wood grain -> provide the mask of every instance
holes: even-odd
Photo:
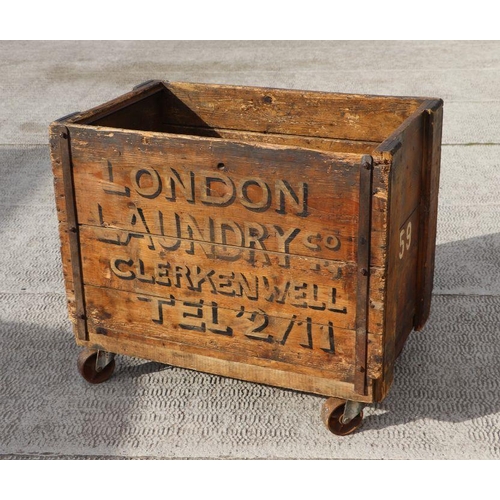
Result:
[[[353,140],[347,140],[287,134],[265,133],[235,130],[211,127],[211,128],[191,126],[163,124],[160,131],[165,133],[185,135],[205,137],[210,137],[235,140],[239,142],[247,142],[255,144],[271,144],[289,146],[294,146],[328,152],[368,154],[372,153],[380,143],[376,142]]]
[[[101,349],[120,354],[137,357],[158,362],[247,381],[317,394],[357,400],[369,403],[373,401],[371,386],[368,387],[368,396],[360,396],[354,392],[352,384],[327,377],[317,377],[309,373],[304,373],[300,370],[288,369],[288,365],[275,361],[272,366],[262,365],[259,359],[253,358],[247,362],[222,359],[202,354],[196,349],[184,346],[179,350],[167,342],[131,335],[125,332],[118,333],[110,331],[108,335],[97,334],[91,330],[89,343],[84,343],[77,340],[77,344],[96,349]]]
[[[339,94],[273,89],[175,82],[164,83],[169,92],[165,104],[164,122],[170,125],[190,125],[271,133],[304,135],[329,138],[381,142],[401,124],[421,103],[420,99]]]
[[[146,109],[149,107],[148,99],[151,95],[159,97],[163,95],[165,86],[163,82],[157,80],[151,81],[145,85],[139,86],[131,91],[109,101],[92,108],[86,111],[76,113],[69,118],[60,120],[67,125],[74,123],[80,123],[82,124],[93,123],[97,124],[98,121],[112,115],[119,120],[125,118],[128,123],[135,113],[129,112],[130,108],[137,113],[142,114],[141,105],[145,104]]]
[[[354,352],[354,332],[347,330],[264,314],[251,313],[222,308],[216,301],[203,301],[181,300],[174,293],[168,296],[143,296],[138,294],[86,285],[86,294],[88,319],[94,330],[106,336],[109,331],[133,333],[142,337],[162,340],[176,345],[177,350],[188,347],[199,348],[207,355],[235,361],[250,359],[261,360],[257,363],[271,366],[274,361],[290,364],[289,370],[298,370],[303,367],[317,375],[352,383]]]
[[[315,151],[269,145],[262,146],[196,138],[168,137],[164,134],[151,134],[116,131],[105,133],[86,128],[72,127],[72,148],[79,216],[82,223],[90,225],[102,225],[133,231],[169,236],[177,236],[175,213],[183,214],[183,227],[193,217],[200,229],[205,229],[210,219],[230,219],[241,228],[253,224],[257,232],[266,231],[265,248],[271,251],[280,251],[279,232],[303,227],[300,235],[290,242],[290,253],[343,261],[354,262],[357,235],[356,222],[358,215],[358,194],[356,189],[360,157],[354,154],[322,153]],[[387,199],[385,173],[377,162],[374,183],[377,201],[373,219],[372,242],[372,265],[378,265],[384,262],[385,249],[383,211]],[[302,189],[307,188],[307,214],[302,222],[299,213],[303,207],[295,208],[289,194],[285,200],[289,207],[280,210],[278,190],[284,181],[298,197]],[[209,205],[203,202],[204,180],[209,175],[219,180],[211,185],[222,201],[234,194],[229,206]],[[139,182],[146,183],[156,179],[159,190],[148,198],[137,192],[131,179],[140,169],[148,169]],[[189,191],[187,200],[176,176],[186,185],[191,182],[191,175],[195,176],[194,195]],[[261,209],[249,202],[249,198],[255,201],[270,200],[269,206]],[[134,210],[141,207],[148,229]],[[177,186],[174,203],[170,186],[175,180]],[[319,239],[330,240],[331,245],[318,245]],[[247,199],[242,196],[242,187],[246,181]],[[113,183],[109,182],[109,168],[113,171]],[[341,240],[339,249],[334,242],[337,237]],[[159,220],[159,212],[162,212],[162,227]],[[304,238],[309,238],[309,243],[303,244]],[[102,206],[102,216],[99,212],[98,205]],[[318,179],[313,184],[309,179]]]
[[[242,306],[251,311],[270,310],[275,314],[285,314],[287,318],[294,316],[303,320],[310,316],[316,323],[327,324],[330,320],[336,325],[346,328],[353,328],[355,313],[356,272],[354,266],[342,263],[336,264],[325,260],[289,256],[289,266],[285,273],[278,271],[281,254],[269,255],[269,265],[265,267],[251,264],[244,260],[233,262],[229,269],[227,261],[213,257],[191,255],[181,250],[184,244],[188,249],[191,243],[183,240],[177,250],[164,250],[165,242],[172,249],[172,242],[158,237],[147,238],[142,235],[131,237],[127,245],[115,245],[116,240],[127,241],[129,233],[108,228],[82,227],[82,248],[85,283],[105,287],[151,294],[167,294],[176,292],[187,299],[195,299],[210,296],[224,307],[239,310]],[[215,254],[225,252],[217,246],[213,249]],[[381,295],[375,295],[374,300],[382,301]]]
[[[418,273],[416,294],[418,298],[414,325],[416,330],[422,330],[429,316],[430,312],[434,273],[438,203],[442,133],[443,105],[441,99],[429,103],[424,115],[425,125],[425,143],[424,156],[421,173],[422,190],[420,212],[420,236],[421,244],[418,262]]]
[[[382,401],[393,380],[394,362],[413,326],[420,328],[429,315],[434,261],[442,113],[441,100],[337,94],[276,89],[153,81],[94,109],[67,118],[51,126],[51,153],[68,307],[75,329],[77,343],[231,377],[359,401]],[[365,257],[369,278],[363,356],[366,378],[356,384],[356,314],[359,310],[358,274],[361,218],[367,216],[371,223],[369,231],[370,251]],[[361,156],[373,156],[373,178],[369,214],[364,214],[359,195]],[[60,126],[68,127],[71,150],[71,173],[62,172]],[[83,291],[74,286],[80,259],[70,247],[77,241],[81,254]],[[88,341],[82,339],[79,324],[87,316]],[[77,199],[75,217],[68,208],[72,195]]]
[[[64,174],[64,162],[70,161],[68,145],[63,142],[62,133],[67,134],[67,128],[56,122],[50,125],[49,134],[51,161],[54,179],[54,187],[61,245],[60,247],[66,295],[68,303],[68,311],[76,339],[86,340],[86,326],[82,317],[85,313],[82,297],[83,289],[83,282],[81,281],[77,284],[79,297],[78,302],[75,298],[75,276],[80,281],[79,263],[74,263],[74,259],[78,252],[75,253],[77,241],[71,242],[68,215],[68,204],[72,205],[73,201],[67,199],[67,193],[71,186]],[[72,207],[73,226],[76,226],[74,207]]]
[[[294,316],[303,321],[310,317],[314,323],[327,324],[331,320],[335,326],[354,330],[356,302],[356,268],[353,264],[335,263],[319,259],[289,256],[289,266],[284,274],[277,271],[281,254],[269,254],[269,266],[263,267],[243,261],[234,262],[229,270],[226,261],[215,258],[202,257],[179,252],[180,247],[173,251],[163,247],[168,241],[164,238],[133,234],[115,229],[81,226],[81,239],[85,284],[153,295],[167,294],[174,290],[189,299],[198,299],[208,292],[223,307],[239,310],[243,305],[247,311],[270,310],[276,315],[285,314],[289,317]],[[380,270],[372,269],[370,296],[372,306],[369,310],[370,330],[376,334],[382,334],[384,280]],[[190,243],[183,240],[181,244],[189,247]],[[117,245],[118,240],[125,244]]]
[[[391,161],[390,172],[389,207],[387,217],[388,243],[386,269],[386,281],[384,339],[383,355],[384,359],[384,374],[376,386],[374,398],[381,401],[388,392],[393,380],[394,363],[398,353],[397,346],[404,342],[413,328],[413,318],[416,305],[416,290],[417,260],[419,240],[418,231],[419,218],[418,211],[420,195],[420,173],[422,164],[423,144],[423,112],[426,107],[422,105],[379,149],[386,148]],[[411,225],[411,242],[409,247],[406,235],[409,221]],[[404,244],[404,252],[401,256],[401,240]]]

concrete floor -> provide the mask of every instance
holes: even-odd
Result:
[[[497,326],[500,313],[500,203],[497,191],[500,184],[500,42],[0,42],[0,176],[0,367],[0,458],[32,457],[301,458],[500,458],[500,339]],[[367,409],[364,427],[355,435],[340,439],[324,431],[319,419],[320,397],[222,378],[129,358],[119,358],[116,375],[106,384],[89,387],[75,371],[77,351],[67,319],[47,141],[47,126],[52,120],[73,111],[87,109],[125,92],[141,82],[152,78],[375,94],[437,96],[445,100],[441,181],[434,299],[431,317],[423,332],[412,335],[396,367],[395,382],[385,402]]]

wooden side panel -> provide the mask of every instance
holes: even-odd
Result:
[[[170,92],[165,104],[164,123],[170,125],[186,125],[211,127],[269,133],[305,135],[318,137],[381,142],[409,117],[420,104],[422,100],[412,99],[368,96],[247,87],[240,87],[174,82],[165,82],[166,87]]]
[[[361,155],[328,153],[294,148],[237,143],[226,141],[172,136],[71,125],[71,142],[90,342],[100,342],[96,337],[157,346],[158,351],[192,352],[193,356],[218,358],[227,373],[231,363],[267,368],[309,376],[312,380],[329,379],[327,394],[338,394],[354,381],[358,268],[356,262],[359,221],[359,188]],[[384,261],[387,190],[387,164],[378,156],[373,169],[373,196],[368,185],[367,196],[372,196],[375,250],[371,256],[369,286],[367,366],[368,377],[379,377],[382,371],[385,271],[374,264]],[[372,380],[367,380],[366,391],[358,396],[365,401],[371,397]],[[241,378],[262,380],[262,376],[251,372]],[[312,384],[301,383],[303,391]]]
[[[424,116],[425,122],[425,149],[421,173],[421,177],[420,232],[420,246],[418,264],[417,291],[417,308],[415,318],[415,330],[421,330],[429,317],[433,284],[435,255],[439,185],[442,133],[443,105],[442,101],[436,101],[426,111]]]
[[[388,231],[387,276],[386,303],[383,352],[384,362],[383,380],[377,384],[375,396],[377,400],[382,400],[389,389],[393,379],[393,368],[396,357],[406,338],[413,328],[413,320],[416,308],[417,261],[419,244],[419,227],[420,221],[419,208],[421,188],[420,178],[424,139],[424,120],[420,110],[405,125],[393,140],[395,151],[392,157],[390,173]]]

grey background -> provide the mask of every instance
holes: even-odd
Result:
[[[500,194],[500,159],[500,42],[0,42],[0,418],[0,458],[41,457],[284,458],[498,458],[500,454],[500,384],[498,319],[500,315]],[[338,438],[324,430],[319,418],[322,397],[232,380],[120,356],[116,373],[108,383],[93,387],[85,383],[76,372],[77,349],[67,319],[47,139],[47,125],[54,119],[76,110],[85,110],[130,90],[134,85],[151,78],[347,92],[442,97],[445,102],[441,181],[434,297],[431,317],[423,332],[412,334],[397,364],[394,384],[385,402],[366,409],[363,428],[353,436]]]

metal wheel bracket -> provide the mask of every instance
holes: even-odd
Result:
[[[107,366],[112,362],[115,357],[115,354],[102,350],[98,350],[97,352],[95,370],[96,368],[96,372],[100,372]]]
[[[360,402],[347,400],[346,402],[344,412],[340,419],[342,424],[346,424],[350,422],[359,415],[362,411],[366,404]]]

